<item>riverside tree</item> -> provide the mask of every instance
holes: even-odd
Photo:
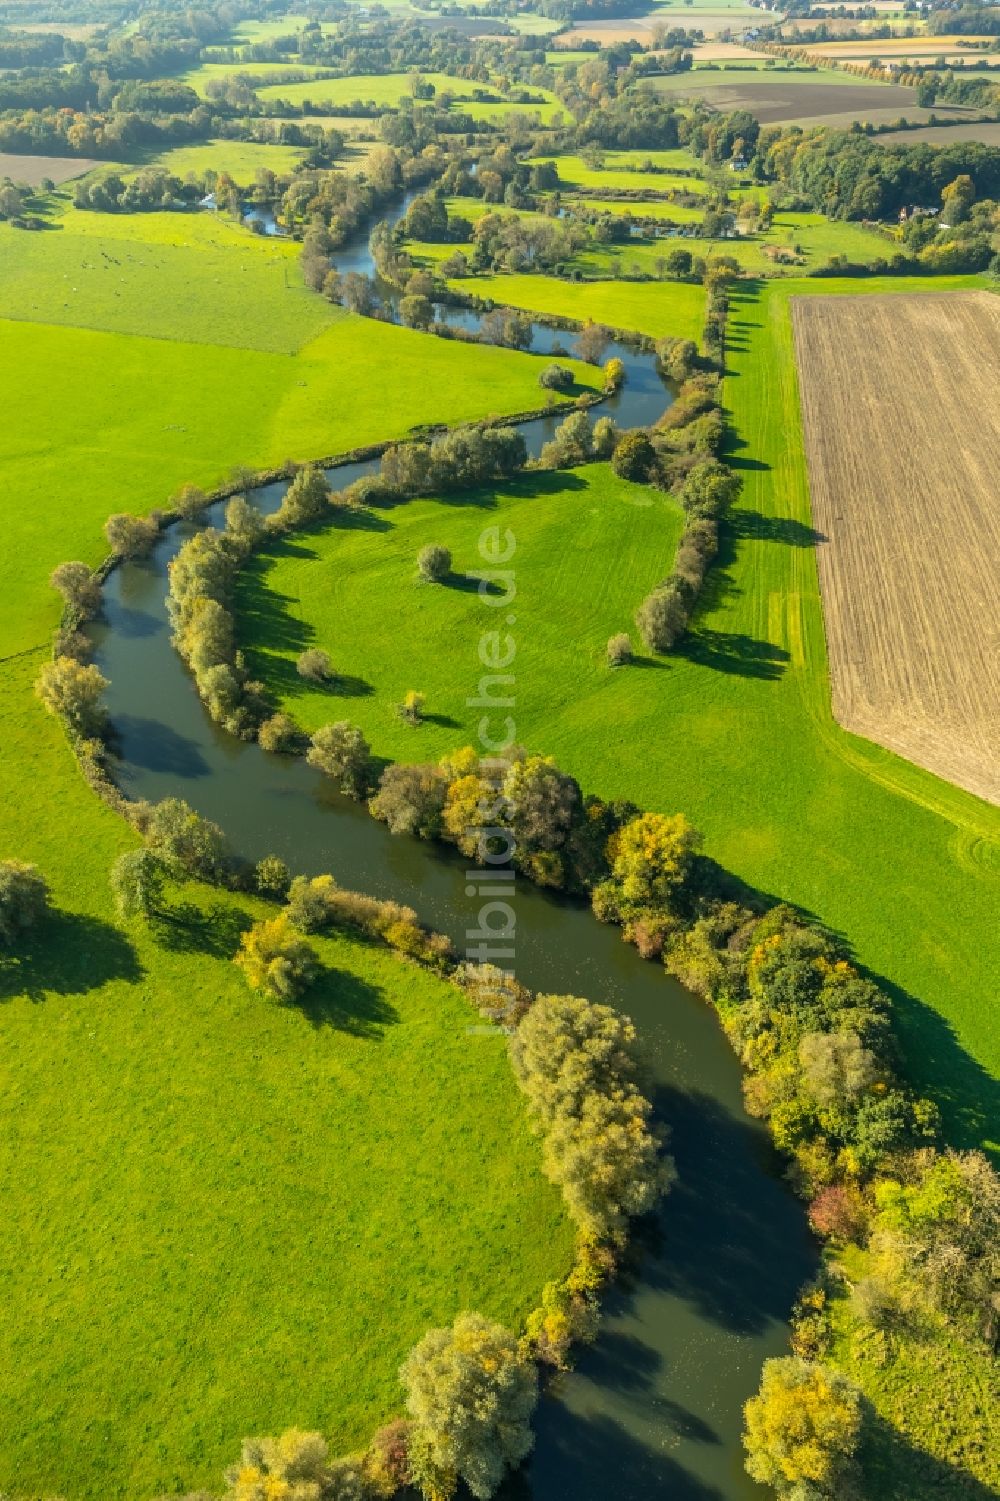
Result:
[[[110,886],[119,913],[123,918],[150,917],[157,909],[163,893],[166,871],[163,861],[149,847],[124,852],[112,864],[109,877]]]
[[[100,700],[109,683],[96,666],[82,664],[70,657],[61,656],[44,666],[35,686],[36,694],[50,712],[62,718],[82,736],[98,736],[104,725],[106,713]]]
[[[76,561],[70,561],[59,565],[50,576],[50,583],[62,596],[67,605],[86,619],[97,613],[101,603],[101,590],[100,581],[86,564]]]
[[[333,779],[341,790],[351,796],[360,797],[364,790],[370,762],[370,747],[360,728],[344,720],[321,727],[312,735],[306,757],[308,763]]]
[[[498,1488],[506,1472],[522,1463],[532,1447],[531,1417],[537,1401],[537,1377],[533,1364],[522,1356],[515,1335],[477,1313],[460,1313],[450,1329],[431,1329],[413,1349],[400,1371],[412,1425],[409,1436],[409,1461],[412,1478],[428,1501],[448,1501],[462,1480],[477,1501],[486,1501]]]
[[[154,520],[125,513],[116,513],[108,518],[104,528],[105,537],[114,552],[120,556],[131,559],[148,555],[158,535],[159,528]]]
[[[772,1486],[780,1497],[793,1501],[841,1497],[859,1438],[861,1419],[859,1394],[843,1375],[818,1364],[792,1356],[765,1361],[759,1393],[746,1404],[744,1441],[747,1471],[756,1481]]]

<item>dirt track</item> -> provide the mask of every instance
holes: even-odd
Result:
[[[832,682],[833,711],[839,723],[994,803],[1000,803],[1000,399],[1000,296],[977,292],[806,297],[793,299],[793,319],[815,528],[822,535],[817,551]]]

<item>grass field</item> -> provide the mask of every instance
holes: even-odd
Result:
[[[294,72],[304,75],[311,75],[318,71],[318,66],[300,62],[296,56],[291,56],[282,61],[240,62],[205,62],[181,75],[181,81],[187,84],[197,92],[204,94],[207,83],[236,75],[248,77],[262,86],[267,86],[267,80]]]
[[[272,1009],[250,1000],[227,959],[239,914],[219,897],[187,894],[194,909],[162,945],[114,923],[106,870],[131,837],[85,786],[61,734],[31,693],[58,615],[47,574],[67,557],[96,563],[106,550],[100,528],[109,511],[159,506],[182,481],[212,484],[235,462],[262,467],[404,433],[413,425],[536,406],[538,361],[497,349],[459,345],[347,316],[294,355],[23,322],[0,322],[3,466],[12,505],[0,571],[0,852],[39,863],[61,913],[31,948],[2,963],[0,1154],[11,1223],[0,1257],[8,1311],[0,1360],[0,1488],[106,1501],[216,1485],[244,1433],[295,1424],[321,1427],[346,1448],[398,1405],[394,1374],[407,1341],[470,1300],[512,1320],[568,1256],[568,1230],[524,1133],[519,1099],[491,1040],[472,1054],[455,999],[434,982],[356,945],[338,944],[325,954],[338,973],[316,996],[316,1011]],[[455,1220],[429,1183],[431,1172],[453,1200]],[[387,407],[385,371],[400,383]],[[434,1112],[423,1097],[433,1077]]]
[[[994,503],[994,478],[1000,465],[1000,423],[993,420],[1000,332],[1000,300],[986,291],[848,301],[818,297],[795,301],[793,317],[815,526],[828,539],[817,549],[835,712],[838,722],[994,803],[1000,803],[1000,661],[991,641],[993,588],[1000,565],[1000,517]]]
[[[673,190],[695,193],[707,191],[700,164],[686,151],[678,149],[646,152],[624,152],[609,151],[603,154],[603,165],[599,168],[590,167],[580,156],[568,155],[534,158],[538,162],[554,162],[562,185],[601,190],[611,194],[616,190],[649,191],[666,193]],[[659,171],[639,170],[648,164],[663,169]]]
[[[799,904],[848,938],[860,960],[888,985],[897,1002],[909,1074],[942,1103],[953,1139],[966,1143],[995,1138],[997,1038],[983,1000],[994,991],[994,964],[988,941],[1000,887],[1000,813],[840,727],[833,720],[801,434],[788,305],[789,294],[863,295],[863,291],[925,290],[926,281],[810,282],[800,280],[735,291],[727,401],[746,489],[728,533],[715,585],[684,648],[659,667],[594,675],[592,668],[606,637],[605,621],[580,640],[563,674],[519,675],[519,730],[532,748],[551,753],[589,789],[664,809],[683,808],[705,832],[709,852],[754,887]],[[673,286],[576,286],[534,277],[477,280],[498,299],[661,333],[684,331],[669,301],[691,289]],[[362,631],[355,612],[343,635],[324,642],[335,657],[378,626],[374,599]],[[455,714],[454,743],[469,739],[469,727]],[[458,632],[441,650],[466,657]],[[409,677],[438,671],[416,658]],[[410,758],[425,756],[416,736]]]
[[[250,996],[228,957],[255,910],[197,889],[180,899],[180,919],[161,927],[159,943],[118,931],[104,913],[59,917],[1,977],[7,1003],[0,1014],[3,1051],[0,1156],[9,1226],[0,1256],[6,1312],[0,1339],[0,1485],[107,1501],[217,1484],[245,1434],[297,1426],[325,1431],[342,1451],[364,1444],[374,1425],[400,1411],[397,1366],[425,1330],[472,1306],[516,1326],[548,1278],[572,1261],[572,1233],[555,1189],[545,1182],[500,1035],[469,1034],[475,1015],[454,989],[382,952],[342,938],[317,942],[325,973],[299,1006],[281,1007]],[[106,879],[93,851],[74,850],[100,891]]]
[[[396,108],[404,97],[411,97],[410,74],[404,73],[380,75],[354,75],[344,78],[322,79],[311,82],[264,86],[257,91],[262,99],[280,98],[301,106],[306,101],[335,105],[347,105],[359,101],[388,109]],[[439,94],[449,92],[455,97],[470,98],[474,85],[467,80],[429,71],[420,75],[425,82],[433,84]]]
[[[604,652],[609,636],[628,627],[639,599],[669,570],[681,524],[680,510],[671,500],[620,480],[603,464],[564,475],[528,477],[501,492],[476,494],[463,500],[420,500],[379,513],[372,528],[327,529],[274,545],[243,576],[237,611],[255,673],[279,691],[284,705],[308,730],[345,715],[362,725],[377,753],[400,759],[437,758],[461,739],[473,737],[476,713],[465,708],[482,621],[482,603],[465,574],[481,565],[476,544],[486,522],[515,533],[519,571],[518,676],[528,690],[517,715],[530,744],[540,741],[547,718],[564,714],[573,700],[598,706],[608,673]],[[294,670],[298,652],[313,644],[325,648],[352,691],[346,700],[338,690],[311,687]],[[452,583],[433,587],[417,580],[416,559],[421,546],[440,542],[453,552]],[[413,686],[426,693],[430,721],[416,733],[395,717],[393,708]],[[407,651],[399,653],[400,612],[407,622]]]
[[[252,186],[258,169],[265,168],[277,173],[292,172],[305,154],[304,148],[277,144],[215,140],[196,145],[186,145],[157,153],[145,166],[156,166],[183,179],[191,172],[200,179],[207,170],[228,173],[240,186]]]
[[[303,286],[291,248],[240,231],[238,242],[179,244],[155,237],[162,221],[209,216],[154,214],[121,216],[78,214],[64,217],[58,227],[34,235],[0,224],[0,250],[5,274],[0,282],[0,317],[176,340],[291,353],[329,326],[339,315]],[[84,218],[98,222],[81,233],[75,231]],[[168,235],[177,233],[173,225],[165,225]]]
[[[987,145],[1000,146],[1000,123],[981,122],[952,126],[930,126],[907,131],[887,132],[878,136],[879,144],[907,144],[923,142],[936,146],[944,146],[964,140],[975,140]]]
[[[454,287],[529,311],[603,323],[611,327],[648,333],[656,338],[671,335],[699,341],[704,323],[705,300],[703,287],[672,282],[659,284],[602,282],[575,283],[541,275],[483,275],[449,283]]]

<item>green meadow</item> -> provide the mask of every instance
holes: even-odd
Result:
[[[590,165],[579,156],[565,154],[533,158],[533,163],[553,162],[556,166],[561,183],[567,186],[601,190],[611,195],[617,190],[650,191],[664,193],[674,190],[693,193],[705,193],[708,189],[695,158],[682,149],[644,152],[625,152],[607,151],[601,155],[602,164],[599,168]],[[650,165],[661,170],[646,170]]]
[[[280,174],[292,172],[305,154],[304,148],[285,145],[234,141],[219,139],[200,144],[182,146],[159,152],[145,165],[156,166],[182,179],[191,173],[200,179],[209,170],[226,173],[242,186],[252,186],[258,171],[263,168]]]
[[[345,716],[361,725],[377,753],[399,760],[438,758],[455,745],[474,739],[479,713],[465,707],[478,671],[476,649],[483,627],[483,606],[476,587],[477,541],[486,525],[509,529],[516,538],[519,591],[517,627],[519,696],[518,717],[527,744],[540,744],[549,719],[562,717],[574,701],[598,711],[607,674],[605,647],[609,636],[630,626],[636,592],[644,593],[669,571],[683,518],[672,499],[616,478],[605,464],[563,474],[528,475],[512,486],[467,497],[420,500],[370,514],[367,527],[327,528],[271,545],[242,576],[237,613],[254,672],[280,693],[282,703],[307,730]],[[452,576],[444,585],[430,585],[417,578],[416,554],[429,541],[446,545],[453,555]],[[295,657],[312,644],[328,651],[341,681],[317,688],[297,676]],[[411,687],[427,693],[428,722],[416,732],[395,717],[394,707]],[[399,652],[400,613],[406,621],[407,651]]]
[[[260,907],[196,889],[175,893],[170,914],[149,936],[115,926],[106,907],[106,864],[123,833],[81,807],[72,850],[95,895],[84,909],[60,914],[2,969],[0,1151],[8,1224],[0,1255],[6,1309],[0,1339],[0,1486],[102,1501],[216,1486],[247,1432],[320,1428],[344,1452],[364,1445],[375,1427],[400,1412],[398,1365],[425,1330],[472,1306],[517,1328],[548,1280],[572,1262],[573,1233],[556,1190],[544,1180],[501,1035],[472,1030],[476,1017],[456,989],[383,951],[342,937],[316,941],[324,972],[299,1006],[278,1006],[249,994],[229,956]]]
[[[611,327],[646,333],[656,338],[670,335],[700,341],[705,312],[704,287],[679,283],[571,282],[543,275],[517,275],[487,274],[448,282],[452,287],[528,311],[605,324]]]
[[[307,82],[268,85],[257,90],[262,99],[280,98],[297,105],[310,101],[317,104],[348,105],[359,101],[390,109],[398,107],[402,99],[411,96],[411,75],[407,73],[379,75],[354,75],[342,78],[323,79]],[[420,75],[423,81],[435,85],[438,95],[448,92],[457,98],[469,98],[475,86],[467,80],[436,72],[429,71]]]

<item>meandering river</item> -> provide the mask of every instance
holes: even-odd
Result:
[[[607,1296],[599,1339],[544,1398],[537,1416],[537,1445],[528,1467],[504,1489],[508,1501],[742,1501],[761,1495],[742,1470],[742,1405],[755,1389],[763,1359],[787,1350],[787,1314],[816,1257],[801,1208],[781,1181],[766,1134],[742,1109],[739,1067],[710,1009],[623,943],[617,930],[599,925],[585,908],[543,893],[522,880],[516,891],[518,977],[533,989],[574,992],[619,1006],[636,1020],[659,1117],[670,1125],[679,1181],[636,1246],[635,1266]],[[165,531],[150,558],[115,569],[105,585],[103,619],[92,627],[96,663],[110,680],[107,701],[117,740],[116,780],[132,798],[181,797],[225,829],[236,849],[252,859],[276,852],[297,872],[331,872],[343,884],[411,904],[424,920],[463,947],[480,902],[467,884],[465,863],[450,850],[391,835],[360,806],[338,796],[303,760],[271,755],[228,736],[210,721],[170,640],[165,607],[168,563],[191,531],[183,524]],[[616,345],[628,382],[608,408],[623,426],[643,425],[671,399],[650,356]],[[365,236],[333,258],[340,269],[373,270]],[[533,348],[542,354],[573,339],[536,325]],[[558,418],[524,425],[530,450],[536,454]],[[274,510],[285,488],[282,482],[256,492],[261,509]],[[374,466],[352,464],[330,472],[337,488]],[[221,504],[207,518],[218,524]]]

